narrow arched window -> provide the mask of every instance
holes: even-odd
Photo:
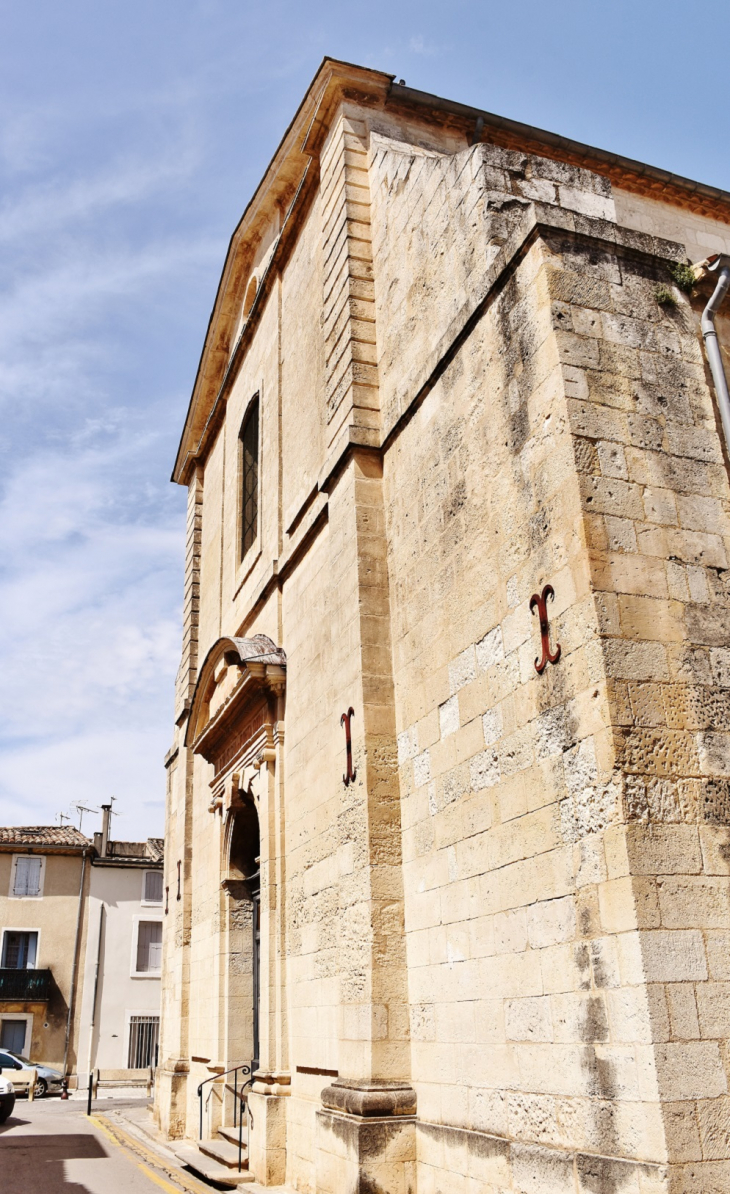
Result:
[[[259,439],[259,401],[257,396],[250,407],[240,432],[241,450],[241,558],[242,560],[254,543],[257,537],[258,507]]]

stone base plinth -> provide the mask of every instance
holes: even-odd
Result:
[[[323,1108],[317,1112],[316,1190],[318,1194],[407,1194],[415,1194],[416,1182],[415,1092],[409,1085],[402,1083],[339,1081],[322,1091]]]
[[[252,1092],[248,1095],[249,1119],[249,1168],[258,1182],[265,1186],[283,1184],[286,1176],[286,1108],[288,1096]]]
[[[161,1132],[169,1139],[183,1139],[186,1134],[187,1106],[186,1108],[189,1065],[186,1061],[172,1061],[158,1068],[156,1079],[154,1110],[154,1118]]]

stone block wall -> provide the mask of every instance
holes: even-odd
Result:
[[[581,167],[487,145],[370,110],[347,96],[320,147],[320,181],[230,392],[220,430],[190,492],[186,633],[180,694],[219,635],[267,634],[288,652],[286,710],[276,753],[252,780],[262,807],[263,1059],[272,1096],[261,1086],[252,1156],[260,1174],[311,1194],[354,1188],[367,1177],[387,1190],[424,1194],[645,1194],[727,1190],[730,838],[728,486],[694,306],[677,291],[672,309],[656,303],[670,261],[686,254],[652,208],[652,233],[621,227],[609,182]],[[224,821],[209,805],[211,766],[184,748],[184,699],[171,764],[166,882],[182,857],[184,893],[166,940],[165,1120],[172,1134],[197,1129],[197,1082],[240,1057],[232,1024],[249,995],[232,989],[230,975],[251,965],[220,888]],[[262,405],[260,542],[249,565],[237,560],[237,438],[247,402],[258,391]],[[338,1102],[345,1080],[412,1083],[418,1102],[401,1123],[362,1129]],[[551,645],[561,657],[537,674],[541,631],[530,600],[547,586]],[[351,705],[356,782],[346,785],[343,714]]]
[[[727,864],[721,856],[726,742],[717,645],[724,636],[727,480],[693,312],[679,293],[669,313],[654,296],[678,247],[636,237],[617,254],[598,222],[530,249],[385,459],[404,824],[404,854],[414,1067],[420,1119],[567,1150],[558,1179],[590,1190],[597,1179],[664,1189],[668,1162],[691,1161],[691,1173],[672,1179],[720,1189],[727,1178],[721,1137],[727,1087],[721,1010],[700,1027],[698,1006],[721,1006],[724,990],[707,962],[708,939],[728,926]],[[557,592],[548,612],[563,652],[559,665],[536,678],[532,665],[540,650],[528,598],[548,580]],[[395,275],[418,279],[421,249],[394,237]],[[439,226],[439,257],[448,260],[464,233],[458,217]],[[385,150],[377,148],[382,175],[404,205],[403,154],[385,170]],[[428,245],[430,204],[416,185],[412,225]],[[430,326],[449,326],[436,299],[423,299]],[[543,1159],[535,1152],[533,1182],[546,1182]],[[467,1136],[463,1137],[463,1178],[471,1176]],[[697,834],[711,804],[706,848]],[[497,1150],[500,1168],[517,1162]]]
[[[730,743],[727,683],[723,670],[728,628],[729,489],[714,405],[701,351],[696,312],[678,292],[674,309],[657,305],[655,292],[661,265],[622,254],[606,261],[606,278],[587,303],[578,278],[591,270],[590,253],[572,248],[551,294],[561,305],[563,360],[579,353],[584,364],[565,364],[570,422],[573,433],[609,697],[616,772],[621,779],[624,828],[606,853],[604,878],[590,891],[596,923],[616,934],[629,985],[646,983],[647,1028],[654,1046],[657,1092],[662,1105],[668,1160],[683,1165],[678,1189],[722,1189],[730,1180],[727,1137],[728,1020],[724,955],[730,923]]]

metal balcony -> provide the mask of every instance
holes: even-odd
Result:
[[[47,1002],[50,996],[52,980],[52,973],[50,969],[20,969],[0,968],[0,1002]]]

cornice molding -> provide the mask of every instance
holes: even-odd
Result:
[[[488,112],[394,83],[394,76],[325,57],[231,238],[207,331],[171,480],[187,485],[196,462],[204,458],[220,426],[230,390],[253,337],[274,284],[294,244],[319,180],[318,157],[338,107],[347,99],[367,107],[401,111],[424,122],[454,128],[464,135],[466,145],[482,141],[576,165],[608,177],[615,187],[730,223],[730,192]],[[254,303],[234,347],[230,345],[258,243],[275,218],[282,221],[276,244],[260,282]]]

